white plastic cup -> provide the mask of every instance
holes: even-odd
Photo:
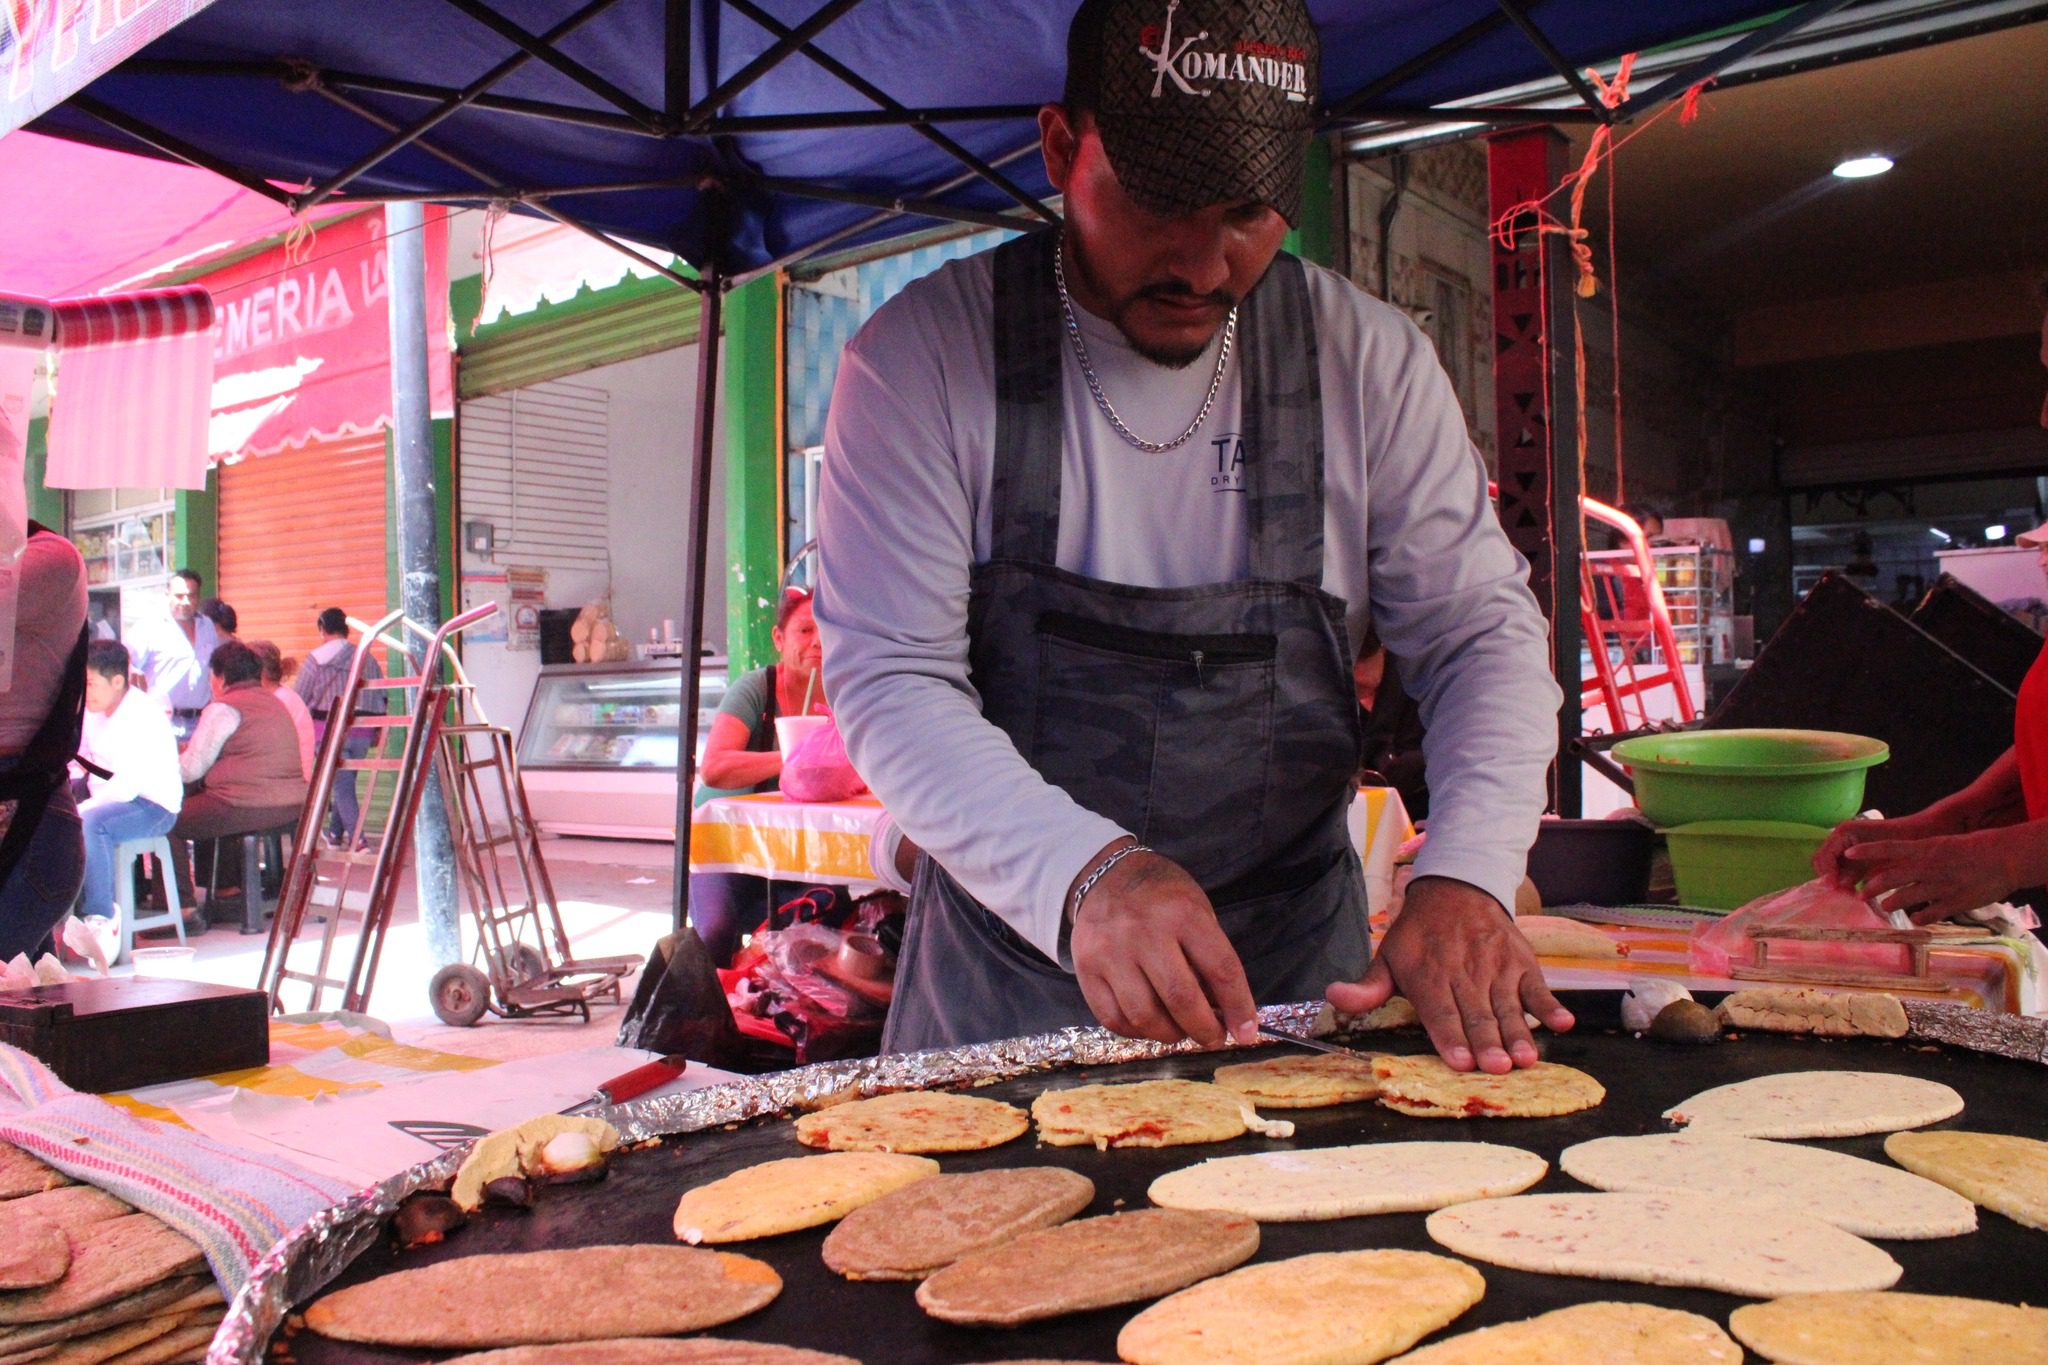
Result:
[[[831,723],[831,717],[818,715],[776,717],[776,724],[778,747],[784,763],[788,763],[801,744],[813,734]]]
[[[165,946],[133,949],[130,955],[135,977],[167,978],[183,978],[191,971],[197,950],[190,946]]]

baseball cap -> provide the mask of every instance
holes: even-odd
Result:
[[[1319,40],[1302,0],[1084,0],[1069,29],[1066,105],[1093,113],[1105,152],[1122,189],[1149,211],[1173,218],[1222,202],[1249,201],[1271,204],[1292,226],[1299,219],[1304,161],[1315,125],[1319,80]]]
[[[2015,537],[2015,544],[2029,548],[2037,549],[2048,545],[2048,523],[2044,523],[2031,530],[2021,533]]]

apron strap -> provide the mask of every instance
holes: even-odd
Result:
[[[1324,576],[1324,446],[1317,342],[1302,261],[1283,252],[1246,299],[1240,313],[1238,335],[1243,435],[1250,459],[1247,516],[1251,579],[1320,587]]]
[[[1061,233],[1047,228],[1007,242],[994,250],[994,349],[996,416],[991,503],[991,558],[1052,566],[1057,558],[1062,457],[1062,323],[1052,271]]]

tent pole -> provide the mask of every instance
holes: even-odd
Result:
[[[392,397],[392,430],[402,611],[430,631],[442,623],[439,530],[435,510],[434,459],[429,392],[424,205],[387,204],[385,212]],[[430,952],[437,966],[464,961],[456,913],[452,837],[437,765],[429,766],[414,833],[418,905]],[[439,673],[440,659],[427,658],[419,668],[424,679]]]
[[[711,477],[716,427],[717,386],[722,304],[728,279],[715,265],[708,265],[700,280],[699,351],[696,402],[692,429],[693,463],[690,487],[690,541],[687,651],[682,661],[681,702],[672,897],[674,930],[680,934],[689,921],[689,855],[700,698],[700,670],[704,635]]]

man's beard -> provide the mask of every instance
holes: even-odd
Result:
[[[1162,281],[1142,287],[1116,305],[1115,316],[1110,319],[1124,338],[1139,355],[1155,364],[1174,370],[1184,369],[1203,357],[1214,342],[1221,324],[1197,345],[1190,347],[1168,347],[1148,342],[1136,335],[1124,322],[1124,314],[1143,299],[1212,302],[1227,310],[1236,306],[1239,300],[1225,289],[1201,295],[1177,281]],[[1110,296],[1089,264],[1077,241],[1070,235],[1069,244],[1075,248],[1068,253],[1068,264],[1087,281],[1091,293],[1099,299]]]

